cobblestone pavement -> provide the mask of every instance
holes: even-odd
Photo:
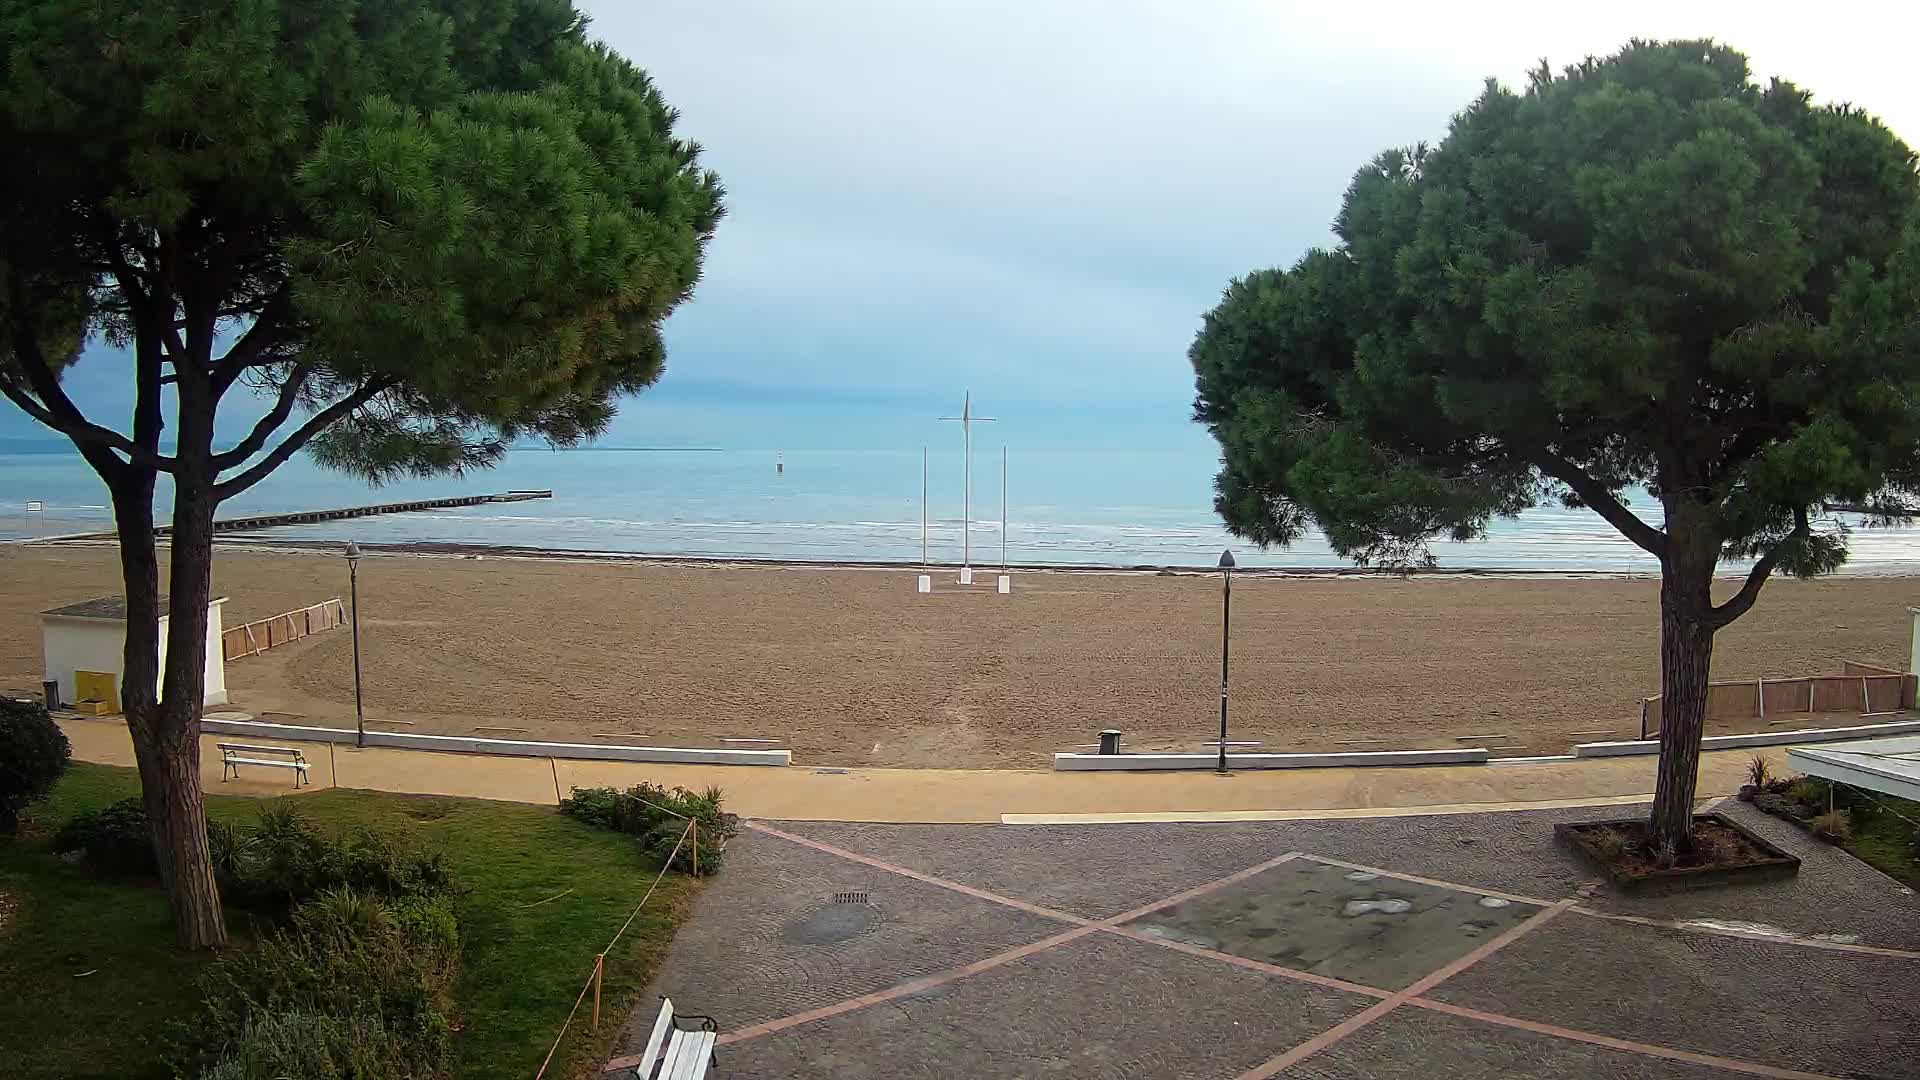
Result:
[[[1554,823],[1630,816],[1632,807],[1419,817],[1211,824],[1024,826],[936,826],[753,822],[673,943],[656,990],[682,1010],[720,1018],[719,1077],[1141,1077],[1459,1080],[1575,1077],[1686,1080],[1739,1076],[1912,1080],[1920,1075],[1920,901],[1890,880],[1785,824],[1733,803],[1721,809],[1803,858],[1797,880],[1647,898],[1613,896],[1553,842]],[[611,1072],[630,1061],[659,1007],[651,994],[629,1022]]]

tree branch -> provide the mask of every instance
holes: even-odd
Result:
[[[245,471],[214,486],[213,495],[216,503],[243,492],[263,479],[321,432],[398,382],[392,379],[375,379],[312,416],[298,429]]]
[[[216,399],[227,391],[244,371],[256,365],[262,355],[279,342],[284,318],[287,313],[288,301],[286,289],[282,287],[261,309],[246,332],[214,367],[213,389]]]
[[[37,402],[33,402],[9,379],[0,379],[7,397],[39,422],[68,436],[84,451],[90,446],[123,454],[133,463],[169,472],[173,470],[174,460],[137,445],[122,434],[89,421],[65,394],[56,376],[46,363],[30,327],[20,318],[13,319],[13,354],[16,366]],[[16,311],[23,310],[24,298],[16,293],[12,303]],[[125,463],[106,454],[106,460],[117,466]],[[89,457],[98,471],[106,462]]]
[[[1725,602],[1714,607],[1711,614],[1715,630],[1727,625],[1746,613],[1755,603],[1762,588],[1783,554],[1790,545],[1803,541],[1810,535],[1810,523],[1806,509],[1802,507],[1795,510],[1795,528],[1772,547],[1753,565],[1739,592]]]
[[[311,371],[310,365],[303,363],[296,365],[281,388],[274,407],[257,422],[247,437],[227,451],[215,454],[212,459],[216,471],[237,467],[264,447],[271,435],[281,427],[291,415],[299,400],[299,392]]]
[[[1656,557],[1664,558],[1668,539],[1665,533],[1647,524],[1616,499],[1611,492],[1577,465],[1541,448],[1533,454],[1536,464],[1543,472],[1565,484],[1586,504],[1629,540]]]

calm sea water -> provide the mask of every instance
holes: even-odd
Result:
[[[921,555],[921,454],[916,451],[790,451],[780,457],[765,451],[654,452],[610,450],[513,452],[499,468],[459,478],[402,481],[379,490],[298,459],[223,509],[223,517],[532,488],[552,488],[553,499],[260,530],[262,538],[386,543],[437,542],[648,554],[822,560],[918,560]],[[982,566],[1000,563],[1003,539],[1007,559],[1016,564],[1121,565],[1212,565],[1227,546],[1246,565],[1326,568],[1348,565],[1316,537],[1286,550],[1260,551],[1228,535],[1210,509],[1214,462],[1205,455],[1153,452],[1014,451],[1008,460],[1007,529],[1002,533],[1000,454],[976,451],[971,536],[972,562]],[[1555,507],[1496,523],[1486,541],[1433,545],[1442,568],[1652,572],[1656,564],[1593,514]],[[105,491],[77,456],[0,454],[0,538],[108,527]],[[935,563],[959,563],[965,546],[961,454],[934,452],[928,462],[928,553]],[[1920,573],[1920,528],[1855,531],[1851,573]],[[1642,496],[1634,508],[1657,524],[1658,506]],[[24,512],[29,499],[45,503],[42,516]]]

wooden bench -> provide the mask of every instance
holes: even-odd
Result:
[[[238,779],[238,768],[241,764],[293,769],[295,773],[295,787],[300,787],[303,780],[309,781],[309,764],[304,757],[303,751],[297,748],[230,743],[217,743],[223,759],[223,783],[230,777]]]
[[[710,1066],[718,1066],[714,1048],[717,1037],[717,1022],[711,1017],[695,1015],[680,1016],[674,1013],[671,1000],[663,998],[662,1008],[633,1073],[636,1080],[703,1080]],[[698,1028],[683,1029],[678,1024],[690,1021],[700,1021]]]

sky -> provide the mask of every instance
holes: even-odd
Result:
[[[979,410],[1002,418],[995,437],[1022,446],[1144,446],[1207,454],[1211,442],[1189,419],[1193,383],[1184,350],[1230,279],[1331,242],[1329,226],[1351,174],[1381,149],[1443,137],[1448,119],[1492,77],[1515,84],[1544,57],[1557,67],[1641,37],[1714,37],[1749,53],[1757,76],[1785,75],[1826,101],[1853,101],[1920,142],[1920,87],[1909,66],[1920,18],[1894,3],[1777,3],[1423,4],[1168,3],[717,0],[587,2],[592,34],[649,71],[728,189],[728,205],[696,294],[667,323],[668,371],[659,386],[624,405],[606,444],[796,448],[917,447],[969,389]],[[110,414],[125,407],[125,367],[104,356],[74,371],[75,394]]]

